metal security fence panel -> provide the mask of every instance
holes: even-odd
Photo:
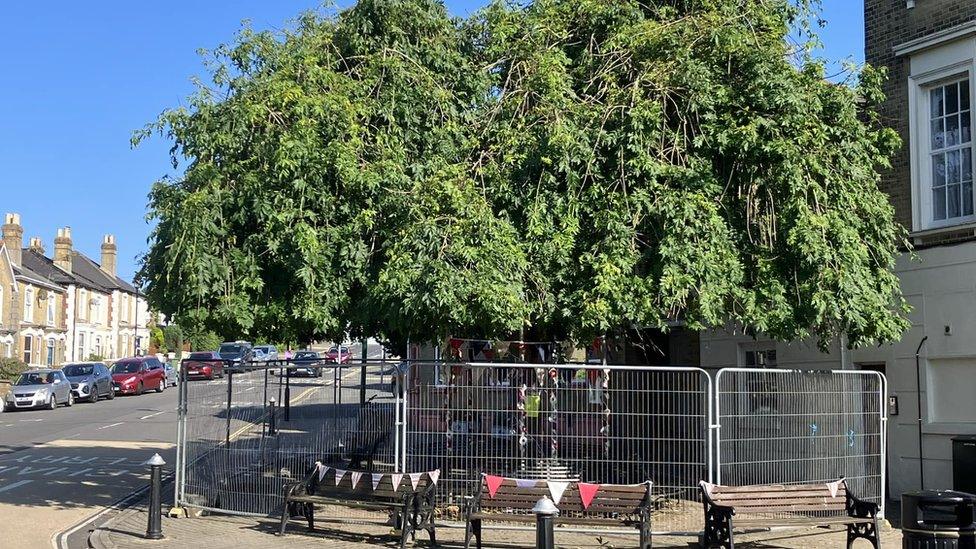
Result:
[[[474,363],[412,363],[405,377],[406,425],[404,446],[405,470],[442,470],[438,494],[441,520],[458,519],[466,497],[476,493],[483,474],[555,481],[577,480],[590,483],[634,484],[652,480],[654,495],[653,529],[664,532],[699,532],[703,525],[698,485],[700,480],[710,478],[710,377],[702,370],[687,368],[648,368],[623,366]]]
[[[729,485],[826,483],[844,476],[855,496],[884,506],[884,477],[886,422],[884,377],[875,372],[857,371],[807,371],[772,369],[723,369],[716,376],[717,462],[716,482]]]
[[[267,515],[280,513],[282,506],[284,484],[303,479],[318,462],[340,469],[368,469],[379,473],[395,471],[398,466],[395,431],[401,415],[400,400],[391,392],[395,386],[390,380],[391,364],[334,364],[319,362],[290,362],[280,361],[247,365],[217,380],[190,380],[184,384],[181,417],[181,475],[178,499],[182,504],[234,513]],[[358,516],[354,510],[340,510],[344,517]]]

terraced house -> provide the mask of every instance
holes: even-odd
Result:
[[[67,362],[94,359],[112,359],[138,354],[148,343],[149,312],[145,301],[133,286],[116,276],[117,250],[114,237],[106,234],[101,247],[101,262],[97,262],[74,249],[70,227],[58,229],[54,242],[53,256],[47,257],[41,238],[31,237],[28,248],[23,248],[23,231],[18,214],[7,214],[3,228],[3,252],[0,256],[0,278],[3,288],[0,301],[0,355],[15,356],[33,365],[55,365]],[[16,284],[7,284],[5,277],[15,280]]]

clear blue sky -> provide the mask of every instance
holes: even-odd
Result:
[[[25,228],[25,238],[39,235],[50,253],[57,227],[72,226],[75,247],[98,260],[102,234],[115,233],[119,248],[119,275],[130,280],[136,269],[136,257],[145,250],[149,227],[145,220],[146,195],[153,180],[172,172],[168,156],[168,142],[158,139],[132,150],[130,135],[168,107],[176,106],[192,91],[190,76],[203,74],[197,48],[210,48],[231,40],[241,21],[248,18],[256,29],[278,28],[302,11],[320,6],[319,0],[171,0],[167,2],[134,2],[130,0],[100,0],[96,3],[58,0],[51,2],[7,2],[0,23],[0,161],[0,212],[20,212]],[[827,47],[823,53],[827,58],[863,60],[863,3],[850,0],[823,0],[824,16],[829,23],[821,35]],[[464,15],[484,4],[483,0],[447,0],[447,4],[454,14]]]

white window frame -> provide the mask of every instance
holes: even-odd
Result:
[[[25,290],[24,311],[24,321],[28,323],[33,323],[33,313],[34,309],[33,305],[34,297],[34,291],[33,287],[28,285]]]
[[[45,358],[45,364],[48,366],[53,366],[55,362],[56,343],[54,338],[48,338],[47,340],[46,351],[47,355]]]
[[[0,326],[3,326],[5,324],[3,315],[4,307],[4,289],[2,284],[0,284]]]
[[[56,318],[56,301],[54,292],[49,291],[47,299],[47,326],[54,326]]]
[[[31,365],[34,357],[33,341],[35,338],[30,335],[25,335],[23,339],[24,345],[23,352],[24,362]]]
[[[976,59],[968,59],[938,69],[911,76],[909,80],[909,116],[911,179],[912,189],[912,213],[913,229],[918,232],[940,229],[976,223],[976,207],[974,214],[941,220],[934,220],[932,184],[932,169],[930,98],[929,90],[963,80],[969,80],[970,117],[971,139],[969,145],[976,165],[976,135],[972,135],[976,128],[976,95],[974,77],[976,73]],[[974,184],[974,205],[976,205],[976,184]]]
[[[83,289],[79,289],[79,296],[80,306],[78,309],[79,315],[79,319],[87,322],[89,315],[89,303],[87,294],[87,290]]]

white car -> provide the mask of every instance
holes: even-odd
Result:
[[[261,345],[253,348],[253,360],[257,362],[265,362],[278,360],[278,353],[276,347],[273,345]]]

